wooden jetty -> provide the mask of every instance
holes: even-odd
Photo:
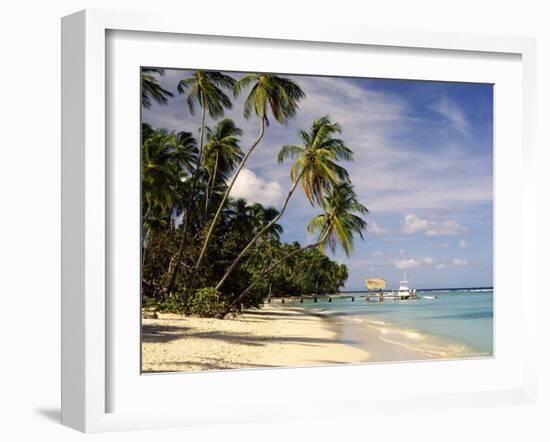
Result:
[[[385,292],[379,291],[379,292],[360,294],[345,294],[341,293],[317,295],[286,296],[276,297],[271,296],[265,299],[266,303],[278,302],[283,303],[295,301],[302,304],[306,301],[316,303],[320,300],[326,300],[331,303],[334,300],[345,300],[347,299],[354,303],[357,299],[366,302],[382,302],[385,300],[409,300],[420,299],[416,297],[404,295],[393,292]]]
[[[354,295],[336,294],[327,294],[323,295],[309,295],[293,296],[271,297],[267,298],[265,302],[270,303],[274,301],[274,300],[278,300],[279,302],[284,303],[290,301],[299,301],[300,303],[304,303],[304,301],[311,301],[315,303],[319,300],[324,299],[328,300],[328,302],[332,302],[333,299],[350,299],[353,303],[358,296]]]
[[[344,293],[322,294],[324,295],[314,294],[295,296],[283,296],[272,299],[271,292],[271,284],[269,288],[269,294],[265,301],[270,304],[273,299],[278,299],[283,304],[287,301],[298,301],[303,304],[306,300],[315,303],[320,299],[325,299],[329,302],[336,300],[350,299],[354,303],[356,298],[363,298],[365,302],[382,302],[386,300],[392,300],[396,301],[407,300],[416,300],[421,298],[416,294],[416,289],[409,289],[406,279],[400,282],[399,290],[395,291],[386,290],[386,281],[382,278],[370,278],[365,280],[365,285],[366,291],[360,291]]]

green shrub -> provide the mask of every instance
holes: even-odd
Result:
[[[171,296],[167,296],[158,306],[158,310],[163,312],[180,313],[184,313],[184,307],[181,296],[178,294],[176,294]]]
[[[191,301],[190,306],[190,313],[197,316],[206,317],[214,317],[222,315],[226,311],[227,305],[220,292],[219,292],[213,287],[202,288],[197,289],[194,296]]]
[[[144,295],[142,298],[142,308],[147,308],[158,307],[158,301],[157,299],[152,297],[148,297]]]

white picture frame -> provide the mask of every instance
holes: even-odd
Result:
[[[222,22],[194,20],[182,24],[178,18],[150,14],[87,10],[63,18],[62,25],[62,379],[62,424],[85,432],[195,425],[206,425],[210,422],[241,422],[313,415],[330,403],[334,404],[332,415],[355,415],[388,410],[433,409],[507,404],[533,403],[536,391],[534,346],[536,302],[521,302],[521,313],[518,319],[525,350],[520,357],[521,373],[508,385],[486,389],[479,387],[451,393],[439,387],[425,394],[400,394],[377,395],[376,400],[359,392],[352,396],[329,391],[327,398],[315,397],[307,398],[308,409],[291,402],[287,408],[262,406],[254,401],[254,391],[234,401],[231,409],[216,407],[216,401],[201,407],[199,402],[192,412],[184,407],[113,411],[109,404],[109,395],[112,387],[109,374],[113,357],[108,337],[113,321],[107,296],[109,255],[107,245],[112,239],[108,224],[110,204],[106,122],[109,117],[107,103],[107,33],[113,31],[159,33],[163,35],[230,37],[244,39],[272,39],[290,44],[299,42],[376,47],[380,50],[398,48],[475,54],[480,59],[489,54],[506,54],[518,57],[521,64],[521,121],[516,122],[520,135],[521,169],[506,171],[521,181],[521,208],[517,220],[522,229],[518,239],[521,280],[517,283],[521,294],[536,293],[534,272],[536,268],[535,207],[536,190],[534,168],[535,45],[533,40],[524,38],[350,28],[343,26],[320,27],[250,24],[246,29]],[[254,377],[254,383],[265,380],[257,370],[236,374],[216,373],[217,378],[195,378],[195,382],[222,382],[225,376],[232,376],[232,382]],[[304,369],[278,371],[288,379],[294,373],[304,378]],[[361,376],[365,366],[353,366],[353,376]],[[335,376],[333,368],[316,374]],[[164,376],[164,388],[171,383],[169,376]],[[173,382],[182,382],[177,374]],[[186,402],[193,403],[192,393]],[[213,412],[205,413],[208,406]]]

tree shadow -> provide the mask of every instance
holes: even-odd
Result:
[[[332,339],[297,336],[256,336],[249,334],[226,333],[212,332],[209,331],[205,332],[191,332],[181,337],[186,337],[204,339],[210,339],[219,340],[227,342],[236,342],[244,345],[259,346],[269,343],[294,343],[307,345],[308,344],[325,344],[339,342],[339,339]]]
[[[217,358],[212,358],[207,361],[170,361],[165,363],[175,366],[193,367],[196,369],[190,370],[189,368],[180,370],[147,370],[143,373],[167,373],[190,372],[196,372],[214,370],[234,370],[252,368],[276,368],[279,366],[267,364],[243,363],[239,363],[237,367],[228,367],[224,364],[228,362]]]
[[[173,326],[168,325],[150,324],[143,324],[141,336],[142,336],[142,342],[153,343],[164,343],[183,338],[189,335],[183,333],[189,329],[189,327]]]
[[[224,333],[213,331],[202,331],[192,332],[190,327],[185,327],[151,324],[144,324],[142,328],[142,343],[164,343],[176,340],[190,338],[195,338],[207,340],[217,340],[227,342],[232,342],[250,346],[263,346],[269,343],[293,343],[305,345],[309,345],[328,344],[340,341],[334,338],[320,338],[300,336],[255,336],[251,334],[233,333]]]

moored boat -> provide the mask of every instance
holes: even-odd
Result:
[[[410,288],[409,289],[408,282],[406,279],[406,274],[404,274],[404,278],[400,282],[399,290],[384,294],[384,297],[391,298],[396,300],[411,299],[418,299],[417,292],[416,294],[416,289]]]

